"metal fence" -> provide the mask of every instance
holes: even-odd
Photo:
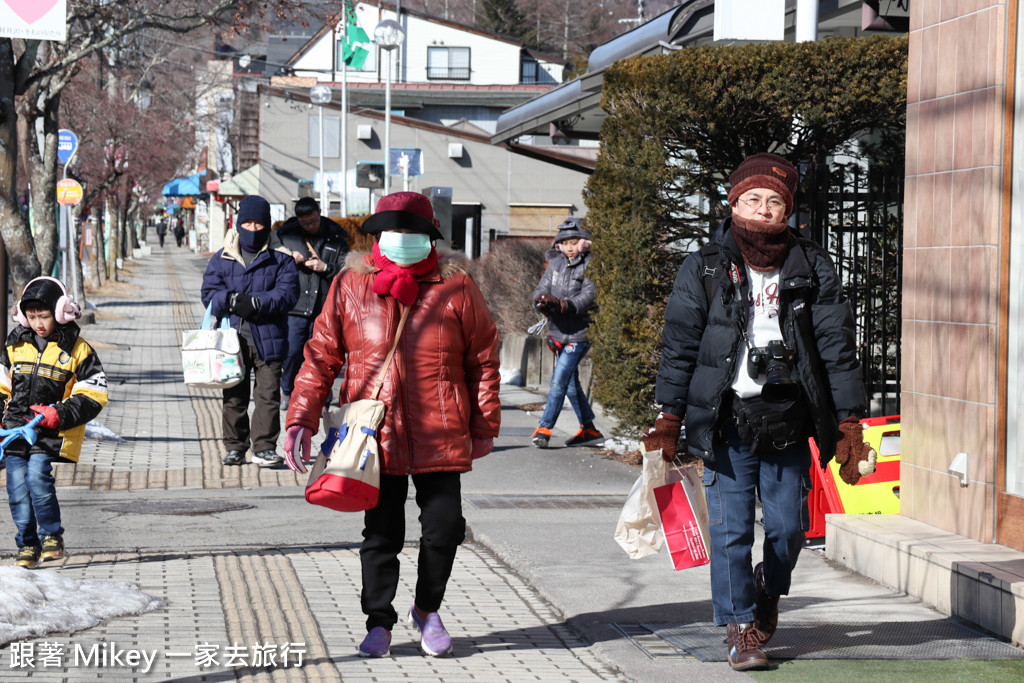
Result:
[[[902,165],[864,169],[857,164],[809,167],[801,174],[806,180],[804,196],[797,196],[801,231],[825,247],[832,256],[852,305],[857,326],[857,339],[864,380],[871,402],[871,416],[891,415],[900,413],[902,267],[902,245],[904,170]]]

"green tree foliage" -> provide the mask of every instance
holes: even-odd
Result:
[[[610,114],[601,132],[602,151],[585,191],[590,229],[594,230],[595,261],[588,272],[597,285],[600,311],[591,330],[596,398],[618,418],[624,431],[651,424],[656,410],[654,393],[664,309],[676,273],[687,252],[705,240],[725,212],[728,174],[750,153],[775,152],[794,162],[827,163],[832,154],[860,152],[854,141],[869,135],[885,140],[905,128],[907,39],[878,36],[869,38],[837,37],[815,42],[689,48],[653,57],[637,57],[617,63],[605,73],[602,106]]]

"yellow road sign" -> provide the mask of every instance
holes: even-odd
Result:
[[[83,189],[79,183],[73,179],[62,179],[57,182],[56,190],[57,192],[57,203],[64,205],[75,205],[79,203],[83,197]]]

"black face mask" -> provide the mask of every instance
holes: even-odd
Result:
[[[270,232],[270,228],[265,228],[255,231],[251,231],[240,228],[238,229],[240,245],[243,250],[252,253],[256,253],[260,251],[266,243],[269,237]]]

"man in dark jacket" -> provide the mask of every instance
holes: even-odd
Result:
[[[247,195],[240,203],[236,219],[236,228],[225,235],[223,248],[212,257],[204,275],[201,294],[204,306],[211,306],[214,320],[230,315],[231,326],[238,330],[246,377],[236,386],[223,390],[223,416],[224,442],[228,452],[223,461],[223,465],[242,465],[251,440],[254,463],[263,468],[283,464],[283,459],[276,453],[276,444],[280,431],[280,383],[282,363],[287,349],[287,316],[298,297],[297,270],[293,258],[277,249],[281,245],[271,230],[270,205],[263,197]],[[249,371],[254,374],[255,406],[251,423],[247,412],[250,399]]]
[[[539,448],[547,447],[564,402],[567,396],[580,424],[580,428],[575,435],[566,441],[567,446],[597,445],[605,440],[593,423],[595,416],[580,382],[578,367],[591,345],[587,338],[587,331],[591,322],[590,313],[596,306],[596,289],[594,284],[585,274],[592,257],[589,247],[591,234],[582,228],[580,217],[568,217],[559,225],[553,245],[546,255],[549,261],[545,271],[533,294],[535,307],[548,318],[548,346],[556,356],[546,407],[531,438],[533,445]]]
[[[315,319],[321,312],[333,277],[340,271],[349,250],[347,234],[337,223],[321,215],[318,203],[313,198],[303,197],[295,203],[295,216],[278,228],[277,234],[284,247],[289,251],[298,268],[299,297],[288,318],[288,351],[283,365],[281,383],[281,408],[286,408],[298,371],[302,364],[304,347],[311,334]]]
[[[834,267],[821,246],[796,236],[785,222],[792,213],[798,170],[786,160],[773,154],[757,154],[746,159],[730,177],[732,216],[724,221],[709,246],[685,258],[666,308],[655,399],[664,406],[653,427],[642,437],[646,451],[661,450],[665,460],[673,461],[685,415],[687,451],[704,460],[704,484],[708,502],[712,595],[715,624],[727,627],[728,660],[737,671],[768,666],[762,649],[777,629],[779,596],[788,594],[792,575],[809,523],[807,497],[811,459],[808,437],[816,437],[823,467],[835,452],[840,461],[865,448],[858,419],[868,408],[857,355],[853,316]],[[760,492],[764,528],[763,561],[751,568],[755,528],[755,496]]]

